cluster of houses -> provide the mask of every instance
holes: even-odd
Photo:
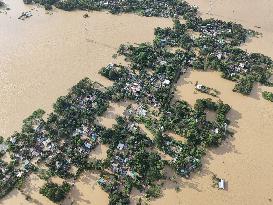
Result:
[[[234,88],[234,91],[244,94],[249,94],[253,85],[253,81],[258,81],[263,84],[267,85],[271,83],[267,82],[271,72],[269,71],[273,64],[272,60],[270,58],[263,55],[254,53],[250,54],[234,46],[237,46],[246,41],[246,39],[254,35],[258,35],[253,31],[245,29],[240,25],[230,22],[225,22],[218,20],[210,19],[204,20],[199,17],[186,19],[186,24],[176,23],[176,27],[170,28],[159,28],[155,29],[156,41],[162,47],[168,48],[168,46],[181,48],[185,50],[187,55],[191,54],[192,56],[187,65],[195,69],[215,69],[219,70],[224,78],[231,80],[236,81],[238,87],[242,87],[246,86],[250,87],[246,92],[242,89],[238,89]],[[193,28],[193,31],[200,33],[197,37],[189,35],[188,30]],[[250,82],[240,82],[246,75]]]
[[[126,176],[128,171],[129,171],[129,167],[128,163],[130,159],[130,156],[124,156],[124,154],[123,150],[125,150],[129,148],[125,145],[127,144],[119,143],[117,147],[117,152],[115,152],[115,157],[112,158],[111,163],[111,171],[121,177],[122,177]]]
[[[42,117],[44,111],[40,110],[36,111],[24,121],[22,131],[11,136],[7,140],[0,144],[0,150],[3,156],[6,152],[10,153],[11,163],[1,163],[1,171],[2,171],[0,187],[10,187],[2,190],[1,197],[8,193],[20,180],[25,178],[35,170],[39,170],[44,165],[54,174],[64,178],[73,176],[74,173],[71,173],[72,166],[80,167],[85,166],[84,162],[88,161],[91,150],[95,148],[98,143],[100,132],[102,129],[100,125],[95,125],[93,115],[96,115],[96,109],[100,109],[104,110],[107,104],[101,91],[95,90],[88,80],[85,79],[71,89],[69,94],[65,98],[61,97],[55,106],[55,112],[49,115],[48,121],[44,121]],[[78,115],[78,120],[74,122],[70,112],[75,112],[75,109],[83,112],[90,113],[90,118],[86,118],[86,115]],[[70,123],[66,131],[63,122]],[[76,123],[82,123],[81,127]],[[97,106],[93,105],[97,102]],[[61,107],[58,103],[62,105]]]
[[[219,21],[213,21],[211,22],[200,26],[200,32],[204,33],[203,34],[215,37],[218,35],[220,35],[224,33],[228,33],[231,34],[232,32],[232,27],[224,28],[223,26],[223,22]]]

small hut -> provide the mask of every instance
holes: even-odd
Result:
[[[218,187],[219,189],[223,189],[224,191],[225,187],[225,183],[224,179],[220,179],[220,181],[218,183]]]

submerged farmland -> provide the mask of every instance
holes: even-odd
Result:
[[[216,103],[210,99],[198,99],[193,108],[184,101],[176,101],[173,97],[176,83],[188,69],[214,69],[222,72],[222,77],[236,82],[234,91],[247,95],[251,92],[254,83],[259,82],[268,86],[273,86],[268,80],[272,73],[273,62],[270,58],[258,53],[249,54],[237,47],[250,37],[258,34],[252,31],[244,29],[241,25],[212,19],[204,20],[197,15],[197,9],[190,6],[185,2],[175,1],[93,1],[89,2],[67,1],[39,2],[40,4],[53,5],[66,10],[78,9],[101,10],[109,10],[113,13],[132,12],[147,16],[173,17],[174,21],[173,27],[164,29],[160,28],[155,28],[155,38],[152,44],[144,43],[137,45],[121,45],[116,54],[124,57],[129,65],[110,64],[101,69],[100,74],[113,81],[113,86],[105,87],[86,78],[71,88],[68,94],[59,98],[53,107],[54,111],[45,118],[43,110],[37,110],[23,122],[22,130],[5,140],[1,139],[1,155],[9,154],[12,160],[8,163],[1,160],[1,173],[0,196],[3,197],[16,187],[20,188],[31,173],[35,173],[45,180],[49,180],[54,176],[60,177],[67,181],[60,186],[49,182],[39,191],[54,202],[59,201],[64,198],[76,179],[85,171],[93,171],[100,175],[98,182],[103,189],[109,194],[109,204],[129,204],[131,191],[135,188],[144,193],[147,199],[159,197],[161,193],[161,180],[168,180],[163,171],[166,167],[172,168],[179,176],[189,178],[190,174],[201,167],[201,159],[205,155],[207,148],[220,145],[222,141],[233,134],[228,129],[229,121],[226,117],[231,107],[220,100]],[[108,129],[97,123],[96,118],[104,114],[109,107],[110,102],[122,102],[132,101],[122,116],[117,117],[115,126]],[[107,159],[100,160],[93,158],[91,152],[100,144],[108,144]],[[206,119],[206,110],[216,111],[216,118],[213,122]],[[147,129],[153,134],[152,139],[140,130],[140,124],[144,124]],[[186,140],[182,142],[174,139],[166,133],[173,132]],[[164,160],[160,153],[170,157]],[[52,192],[61,194],[58,197]],[[176,49],[173,53],[171,47]],[[183,24],[181,17],[185,20]]]

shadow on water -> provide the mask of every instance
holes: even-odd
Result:
[[[115,108],[111,106],[111,108],[110,106],[104,115],[102,116],[106,118],[114,119],[118,116],[117,115],[115,112]]]
[[[242,114],[240,113],[236,110],[232,108],[231,109],[227,115],[227,119],[230,120],[229,130],[233,132],[233,133],[237,133],[236,132],[235,128],[239,128],[239,124],[238,121],[242,118]]]
[[[93,155],[101,155],[102,153],[102,144],[97,145],[94,149],[91,150],[90,155],[91,156],[93,157]]]
[[[92,203],[90,201],[85,199],[82,197],[83,195],[80,191],[75,185],[70,192],[69,196],[66,199],[62,204],[63,205],[70,204],[74,204],[74,202],[83,202],[87,204],[88,204]],[[72,194],[73,192],[73,196]]]
[[[98,176],[92,172],[87,172],[83,173],[78,182],[76,182],[66,199],[63,201],[62,205],[72,204],[76,203],[77,204],[91,204],[91,200],[85,199],[84,193],[79,190],[81,190],[86,186],[89,190],[90,188],[90,193],[91,195],[91,191],[95,190],[95,187]],[[85,191],[86,193],[86,190]]]
[[[249,97],[254,99],[259,100],[261,99],[261,95],[262,91],[261,86],[257,83],[255,83],[251,92],[249,96]]]

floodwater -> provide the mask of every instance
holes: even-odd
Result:
[[[68,89],[84,77],[88,77],[105,85],[109,85],[112,83],[97,73],[99,69],[112,62],[116,62],[121,61],[112,59],[112,56],[116,51],[120,44],[128,42],[131,43],[139,43],[153,40],[153,36],[154,28],[160,26],[172,26],[172,19],[154,18],[147,18],[129,14],[117,16],[108,14],[104,12],[95,12],[89,13],[90,18],[83,18],[84,11],[66,12],[59,10],[54,10],[52,14],[46,14],[45,10],[36,6],[26,6],[19,0],[5,0],[11,10],[6,14],[0,13],[0,94],[0,135],[7,137],[11,135],[15,130],[19,130],[23,119],[30,115],[36,109],[40,108],[50,111],[53,103],[59,96],[66,94]],[[17,19],[23,11],[31,11],[33,16],[24,21]]]
[[[103,12],[89,13],[89,18],[82,18],[83,12],[65,12],[58,10],[54,10],[53,14],[46,14],[43,9],[24,5],[19,1],[8,0],[7,3],[11,9],[7,14],[0,13],[0,110],[0,135],[7,137],[16,130],[19,130],[23,119],[36,109],[40,107],[50,112],[52,104],[58,96],[66,94],[67,90],[85,76],[98,81],[105,85],[111,84],[97,73],[101,67],[113,61],[111,57],[119,45],[126,42],[135,43],[153,40],[153,28],[159,26],[163,27],[172,25],[171,19],[147,18],[131,15],[114,16]],[[234,137],[227,140],[219,148],[210,150],[204,159],[204,165],[200,173],[196,173],[190,180],[176,178],[176,183],[165,183],[162,197],[148,203],[157,205],[196,204],[221,204],[225,205],[232,204],[241,205],[271,204],[273,199],[273,171],[272,151],[273,103],[264,100],[261,96],[261,92],[265,90],[273,92],[273,88],[256,85],[251,95],[246,97],[232,91],[234,84],[221,78],[218,72],[201,72],[193,71],[185,74],[180,80],[177,87],[176,98],[186,100],[192,105],[196,99],[206,97],[214,98],[201,93],[195,93],[194,85],[196,81],[220,91],[220,98],[231,106],[232,110],[228,116],[231,121],[230,129],[234,131]],[[256,1],[252,0],[213,0],[210,10],[209,0],[200,1],[194,0],[188,1],[199,6],[202,16],[206,18],[213,17],[237,22],[263,33],[262,37],[252,39],[242,47],[252,52],[260,52],[273,58],[273,2],[269,0]],[[109,198],[96,183],[98,176],[93,173],[85,173],[75,184],[73,189],[63,204],[69,204],[74,201],[78,204],[107,204]],[[28,193],[42,204],[51,204],[46,198],[38,194],[39,188],[44,182],[32,175]],[[111,127],[114,122],[114,117],[122,113],[126,105],[111,105],[109,112],[101,119],[101,123]],[[19,191],[15,190],[4,199],[0,203],[4,205],[15,204],[35,204],[27,201]],[[227,189],[223,191],[213,188],[211,176],[214,174],[227,180]],[[27,11],[34,8],[32,17],[23,21],[17,19],[22,11]],[[100,147],[94,152],[104,159],[107,147]],[[133,205],[137,200],[139,193],[134,191]],[[178,186],[182,189],[178,193],[174,188]],[[112,119],[106,119],[108,114]]]

